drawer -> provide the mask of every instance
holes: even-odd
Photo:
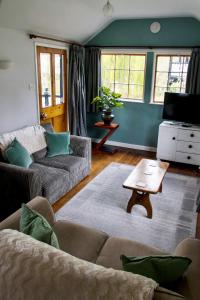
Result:
[[[179,162],[186,163],[194,165],[199,165],[200,167],[200,155],[194,154],[189,154],[180,152],[176,152],[176,161]]]
[[[177,146],[176,151],[181,152],[191,153],[198,154],[200,155],[200,143],[187,142],[183,141],[177,141]]]
[[[187,141],[200,142],[200,131],[194,130],[187,130],[179,129],[178,132],[178,140]]]

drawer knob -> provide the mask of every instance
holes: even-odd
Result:
[[[187,146],[190,148],[192,148],[192,145]]]
[[[172,140],[175,140],[177,138],[173,137]]]
[[[188,160],[191,159],[191,156],[188,156],[187,158]]]
[[[194,137],[194,136],[193,132],[191,135],[190,133],[190,137]]]

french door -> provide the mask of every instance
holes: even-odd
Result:
[[[46,47],[37,46],[37,63],[38,85],[38,94],[40,113],[40,123],[52,123],[52,124],[56,132],[66,131],[68,129],[67,106],[67,55],[66,50]]]

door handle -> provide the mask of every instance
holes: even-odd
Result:
[[[45,120],[48,116],[46,113],[42,112],[40,114],[40,118],[41,120]]]

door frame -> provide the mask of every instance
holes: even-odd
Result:
[[[41,124],[40,115],[40,108],[39,89],[38,71],[37,54],[37,47],[53,48],[63,50],[67,51],[66,52],[66,64],[67,66],[66,71],[66,75],[65,92],[66,102],[65,102],[67,110],[66,115],[66,126],[67,132],[69,129],[69,121],[68,102],[68,83],[69,65],[69,46],[64,43],[60,43],[54,44],[35,41],[34,43],[34,47],[35,65],[35,76],[36,88],[37,100],[36,98],[37,104],[37,116],[38,124]]]

